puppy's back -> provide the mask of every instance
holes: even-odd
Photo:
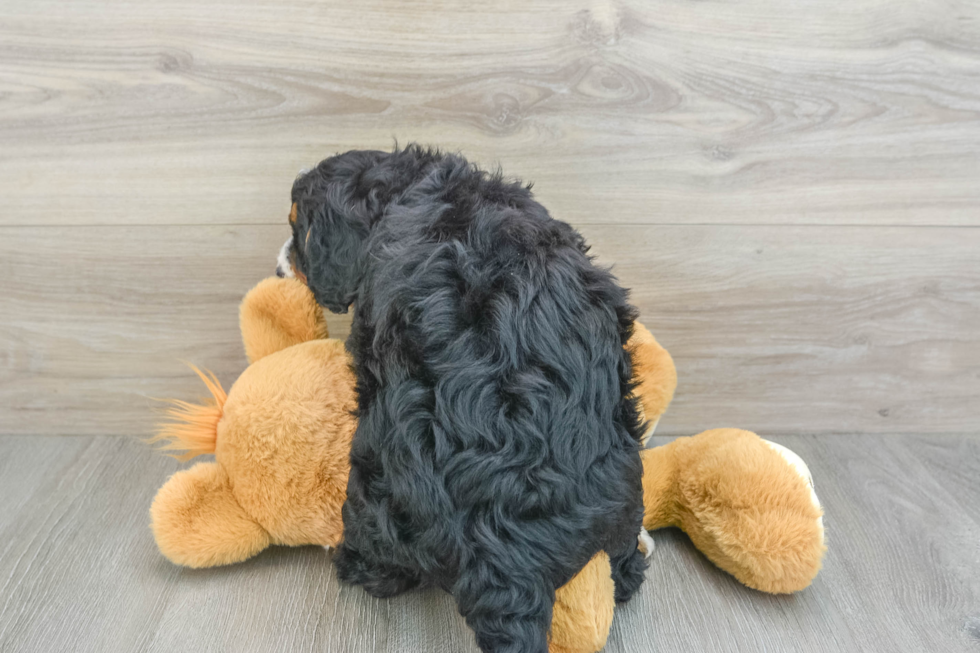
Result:
[[[464,532],[489,514],[530,538],[575,538],[594,553],[608,537],[621,539],[617,522],[639,469],[636,443],[639,433],[635,408],[628,399],[629,361],[623,350],[634,316],[624,291],[607,272],[593,265],[582,237],[566,223],[552,219],[525,187],[479,171],[460,159],[449,157],[388,211],[372,236],[369,248],[374,263],[363,308],[370,331],[368,378],[362,389],[370,403],[383,405],[379,415],[377,448],[399,463],[384,471],[400,478],[384,488],[405,511],[401,522],[420,526],[442,545],[465,546],[465,537],[450,543],[436,531]],[[445,530],[442,525],[451,513],[453,524]],[[394,428],[395,438],[379,435]]]

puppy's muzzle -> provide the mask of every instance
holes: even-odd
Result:
[[[294,278],[296,275],[290,260],[290,252],[293,240],[292,235],[280,249],[277,259],[276,276],[280,278]]]

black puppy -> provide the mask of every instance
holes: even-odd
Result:
[[[353,439],[347,501],[343,509],[344,539],[335,558],[340,579],[361,585],[374,596],[391,596],[421,584],[435,584],[452,593],[483,651],[546,653],[555,591],[602,549],[611,556],[617,601],[626,601],[643,581],[645,562],[636,545],[642,519],[640,424],[631,389],[631,359],[625,348],[636,313],[610,273],[593,265],[582,236],[535,201],[528,187],[480,170],[460,156],[411,146],[394,152],[354,151],[328,158],[296,180],[292,192],[293,237],[281,253],[281,265],[305,278],[319,303],[337,313],[355,307],[349,344],[357,379],[359,425]]]

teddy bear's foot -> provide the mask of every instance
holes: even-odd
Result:
[[[677,482],[678,496],[671,509],[679,518],[677,522],[695,544],[710,560],[748,586],[768,593],[791,593],[805,588],[818,573],[825,548],[820,505],[813,490],[810,474],[802,460],[786,448],[764,441],[753,433],[736,429],[714,429],[688,439],[679,439],[672,452],[681,480]]]
[[[236,563],[252,557],[270,545],[270,535],[244,511],[233,495],[227,475],[217,463],[198,463],[193,468],[175,473],[158,492],[151,507],[151,526],[159,548],[163,555],[176,564],[196,568]]]
[[[822,513],[817,521],[819,527],[821,544],[824,542],[824,530],[822,510],[822,506],[815,492],[813,478],[807,466],[802,459],[796,453],[784,446],[764,439],[762,439],[763,442],[782,457],[786,462],[790,464],[799,475],[805,482],[810,494],[810,498],[813,506]]]
[[[768,593],[792,593],[807,587],[819,571],[825,549],[821,510],[807,466],[789,450],[765,441],[752,432],[737,429],[713,429],[691,437],[679,438],[666,445],[643,451],[644,469],[644,526],[649,530],[670,526],[680,527],[707,558],[748,586]]]

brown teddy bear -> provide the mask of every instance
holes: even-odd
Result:
[[[337,545],[343,537],[341,510],[346,494],[350,443],[356,426],[354,381],[343,342],[329,339],[323,315],[305,284],[294,279],[268,279],[258,284],[243,300],[239,319],[249,365],[226,395],[215,378],[196,370],[214,397],[201,405],[177,402],[154,440],[166,442],[162,450],[183,452],[181,461],[212,452],[215,458],[174,474],[158,492],[150,510],[152,530],[162,554],[176,564],[199,568],[243,561],[272,545]],[[644,528],[680,527],[710,560],[748,586],[765,592],[786,593],[804,589],[818,573],[824,550],[822,512],[805,465],[794,453],[738,429],[716,429],[643,451]],[[592,653],[603,648],[613,618],[614,592],[608,557],[600,552],[569,582],[557,590],[550,640],[551,653]],[[671,357],[639,322],[632,339],[636,391],[646,419],[654,426],[672,399],[677,377]],[[652,542],[646,535],[638,544],[650,553]]]

